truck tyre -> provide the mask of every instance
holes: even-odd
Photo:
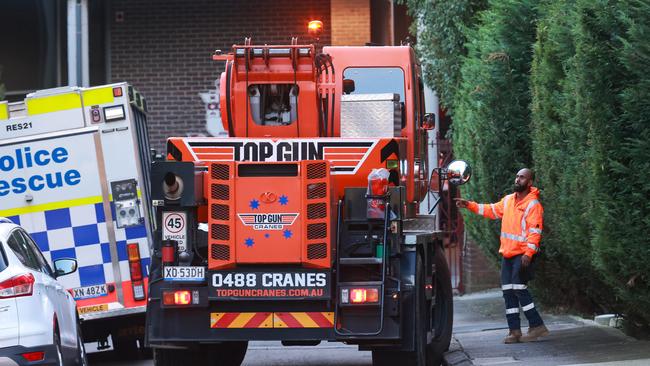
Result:
[[[217,344],[206,345],[205,347],[208,347],[208,356],[210,366],[240,366],[244,359],[247,351],[248,343],[247,341],[233,341],[231,342],[225,342]]]
[[[416,262],[416,268],[414,292],[415,314],[415,343],[413,351],[373,350],[372,355],[373,366],[390,366],[399,364],[411,366],[430,366],[427,362],[427,353],[426,340],[427,326],[426,317],[427,311],[426,300],[424,292],[424,276],[422,255],[418,251]]]
[[[372,352],[373,366],[386,366],[398,364],[417,366],[437,366],[441,364],[443,354],[448,348],[450,342],[453,318],[452,295],[449,270],[442,250],[436,245],[435,260],[437,274],[433,277],[437,296],[435,305],[426,300],[424,285],[425,278],[423,260],[420,252],[417,256],[415,296],[416,311],[415,326],[415,346],[413,351],[403,351],[377,350]],[[427,344],[427,335],[428,331],[434,331],[433,341]],[[433,317],[435,331],[431,328],[431,317]]]
[[[189,349],[153,349],[153,362],[154,366],[179,366],[198,365],[198,363],[194,362],[197,354],[196,350],[193,351]]]
[[[452,335],[453,323],[453,292],[451,284],[451,274],[442,247],[435,245],[435,257],[434,261],[436,268],[436,273],[434,277],[434,282],[436,298],[432,313],[433,323],[435,330],[433,338],[430,346],[434,360],[439,364],[442,360],[442,356],[449,348]]]
[[[129,338],[124,338],[116,337],[113,341],[114,354],[114,358],[118,360],[126,360],[124,361],[136,360],[140,358],[140,350],[138,349],[138,345],[135,339]]]

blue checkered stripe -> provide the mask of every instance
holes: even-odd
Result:
[[[61,258],[75,258],[78,262],[78,270],[72,274],[63,276],[58,279],[66,288],[72,288],[110,283],[114,282],[114,272],[111,260],[105,216],[102,202],[101,203],[30,213],[8,217],[28,231],[50,263],[54,260]],[[140,225],[123,229],[116,229],[116,236],[119,264],[122,280],[128,280],[130,276],[126,243],[138,243],[142,260],[143,276],[147,276],[150,259],[145,226]],[[114,205],[111,204],[114,218],[115,214]]]

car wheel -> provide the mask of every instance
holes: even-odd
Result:
[[[62,350],[61,345],[60,336],[58,330],[59,329],[55,329],[54,334],[54,340],[53,340],[56,351],[57,357],[57,365],[60,366],[64,366]]]
[[[76,364],[79,366],[88,366],[87,353],[86,355],[85,346],[83,340],[83,338],[80,325],[78,323],[77,325],[77,355]]]

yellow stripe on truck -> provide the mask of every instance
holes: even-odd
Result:
[[[8,102],[6,101],[0,101],[0,120],[5,120],[9,118],[8,107]]]
[[[36,212],[52,210],[77,206],[93,204],[99,203],[103,201],[102,196],[91,196],[93,197],[88,197],[58,202],[49,203],[38,205],[28,206],[17,208],[5,210],[0,210],[0,217],[6,217]]]
[[[83,100],[86,107],[90,106],[97,105],[105,104],[114,102],[113,89],[112,87],[107,87],[103,88],[99,88],[87,90],[83,91]]]
[[[81,98],[79,94],[75,92],[69,93],[49,96],[37,97],[26,99],[26,103],[28,115],[35,115],[53,112],[73,109],[81,107]]]

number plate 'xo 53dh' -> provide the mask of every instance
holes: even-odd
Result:
[[[236,300],[264,299],[330,299],[330,275],[329,271],[305,270],[277,271],[225,271],[210,272],[209,277],[210,289],[210,297],[215,298]]]

